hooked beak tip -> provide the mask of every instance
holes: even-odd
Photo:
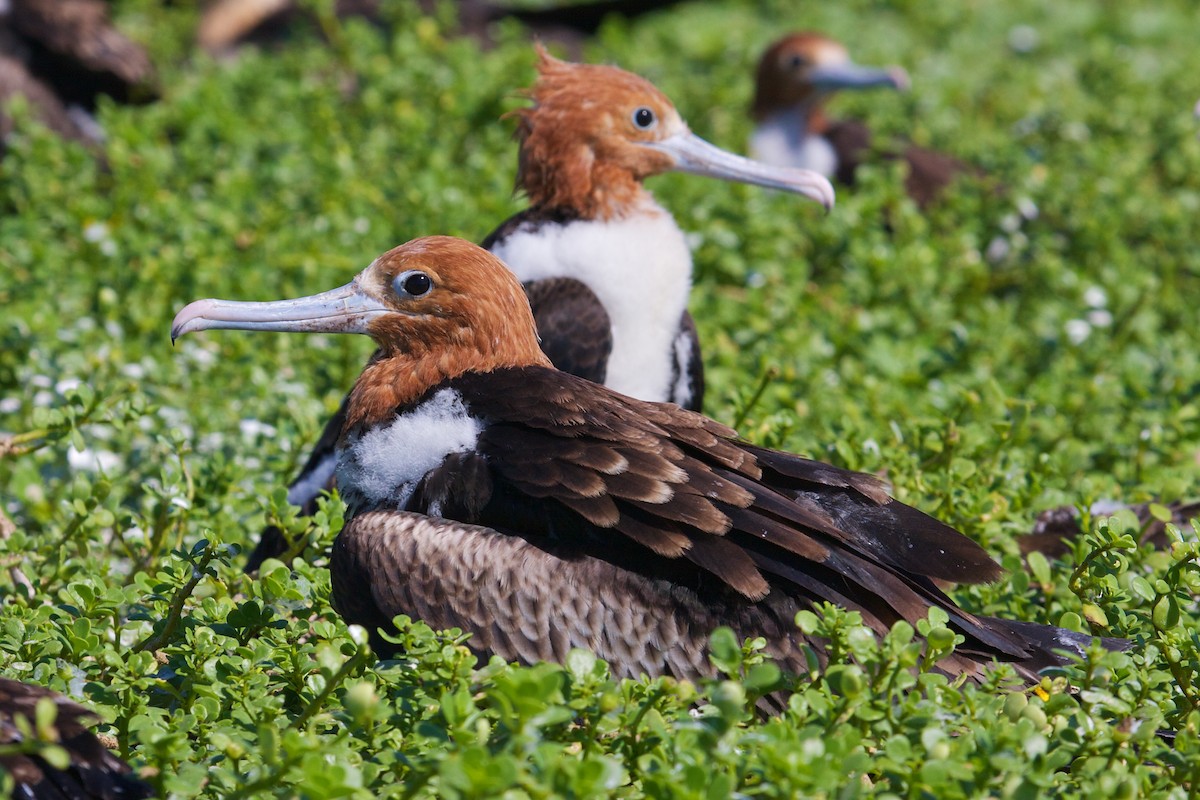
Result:
[[[180,338],[191,330],[188,326],[191,321],[201,315],[194,312],[204,307],[212,301],[197,301],[187,305],[177,313],[172,321],[170,332],[172,345],[173,347]]]
[[[836,204],[836,192],[830,181],[823,176],[819,176],[822,180],[811,192],[807,193],[810,198],[820,203],[826,215],[832,212]]]
[[[826,177],[812,170],[773,166],[735,155],[714,146],[686,130],[660,141],[644,144],[654,149],[665,152],[673,159],[673,170],[795,193],[820,204],[827,212],[833,208],[835,193],[833,186]]]

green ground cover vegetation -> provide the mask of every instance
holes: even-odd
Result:
[[[899,166],[873,165],[830,215],[792,197],[677,175],[650,185],[693,238],[697,278],[691,307],[707,350],[710,413],[757,441],[888,476],[898,495],[981,541],[1009,570],[995,585],[954,589],[956,601],[972,610],[1134,639],[1128,654],[1097,654],[1025,691],[1001,668],[987,686],[954,685],[927,669],[953,642],[938,618],[875,643],[849,614],[827,608],[798,621],[829,636],[843,659],[800,680],[783,716],[755,720],[752,701],[781,682],[754,645],[717,634],[713,657],[729,679],[705,685],[613,681],[600,661],[578,652],[564,666],[476,663],[458,636],[411,622],[401,629],[407,657],[380,664],[330,608],[326,551],[342,522],[342,504],[332,498],[314,520],[295,519],[282,490],[372,349],[363,337],[205,334],[171,347],[167,328],[176,309],[199,297],[278,299],[338,286],[385,249],[419,235],[447,232],[477,241],[523,204],[511,191],[516,162],[511,123],[498,120],[533,78],[534,52],[518,27],[502,27],[494,49],[450,36],[445,21],[390,3],[385,29],[327,18],[325,31],[221,64],[192,51],[195,10],[146,0],[115,2],[117,22],[151,49],[166,89],[163,101],[139,108],[103,106],[106,164],[25,122],[0,168],[0,344],[0,501],[18,529],[0,544],[0,672],[53,687],[95,707],[126,756],[165,797],[984,797],[1186,797],[1200,778],[1196,532],[1160,551],[1134,546],[1130,518],[1084,520],[1089,533],[1065,559],[1022,562],[1014,539],[1049,505],[1195,496],[1199,471],[1200,146],[1190,108],[1200,92],[1195,6],[1185,0],[1012,2],[693,3],[631,23],[610,22],[584,52],[655,80],[701,136],[736,151],[747,141],[751,68],[763,46],[784,30],[813,27],[848,41],[860,62],[907,66],[914,90],[842,97],[835,111],[868,117],[881,134],[948,150],[988,171],[923,215],[901,193]],[[268,519],[308,538],[309,557],[243,577],[240,553]],[[1153,734],[1163,727],[1179,731],[1172,747]]]

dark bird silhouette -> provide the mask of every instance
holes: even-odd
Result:
[[[596,0],[530,7],[486,0],[459,0],[453,5],[457,19],[456,34],[475,37],[486,46],[493,43],[492,27],[501,20],[514,19],[522,23],[539,41],[560,43],[578,54],[583,42],[595,33],[606,19],[617,16],[629,19],[677,4],[681,0]],[[222,53],[244,44],[269,42],[285,38],[301,23],[319,30],[320,26],[311,10],[298,0],[216,0],[205,8],[197,33],[197,42],[209,52]],[[332,11],[339,17],[360,16],[382,26],[381,0],[335,0]],[[434,0],[418,0],[417,5],[426,14],[439,14],[446,8]]]
[[[92,109],[97,95],[104,94],[124,103],[152,100],[156,90],[154,69],[145,51],[113,27],[110,21],[108,4],[100,0],[7,0],[7,14],[0,13],[0,24],[9,47],[19,52],[32,73],[49,85],[64,102]]]
[[[875,148],[870,129],[861,120],[830,120],[825,105],[837,90],[883,87],[901,90],[909,88],[908,75],[898,67],[884,69],[860,66],[852,62],[844,45],[819,33],[803,32],[787,35],[770,45],[758,63],[752,113],[757,125],[751,140],[751,153],[765,162],[815,170],[846,185],[854,185],[857,168],[873,157]],[[978,172],[957,158],[910,144],[896,150],[884,148],[879,155],[888,159],[902,159],[907,163],[906,192],[922,208],[932,202],[959,174]]]
[[[1073,506],[1062,506],[1044,511],[1039,515],[1031,532],[1018,538],[1018,544],[1023,555],[1035,551],[1054,557],[1060,557],[1066,554],[1074,540],[1082,534],[1079,511]],[[1094,504],[1089,511],[1092,516],[1110,515],[1121,509],[1127,509],[1133,512],[1141,527],[1140,543],[1161,547],[1167,546],[1166,522],[1156,518],[1150,512],[1150,503],[1126,504],[1105,501]],[[1200,518],[1200,502],[1176,502],[1163,505],[1170,513],[1169,522],[1184,530],[1190,530],[1190,520]]]
[[[797,611],[824,600],[855,610],[880,635],[900,619],[915,623],[939,607],[964,641],[938,668],[952,675],[977,676],[993,660],[1011,663],[1026,680],[1092,640],[1066,630],[975,615],[958,607],[934,582],[990,582],[1001,569],[977,544],[948,526],[893,499],[880,479],[741,441],[728,427],[672,404],[639,401],[553,368],[539,347],[532,314],[519,282],[497,257],[460,239],[434,237],[415,240],[379,257],[347,286],[307,298],[266,304],[200,300],[183,309],[173,322],[172,337],[210,328],[369,334],[380,348],[352,389],[339,445],[338,486],[348,504],[348,518],[331,554],[334,605],[348,622],[366,626],[380,655],[396,652],[379,634],[398,613],[419,617],[436,627],[460,627],[477,653],[522,661],[561,660],[572,647],[590,648],[622,676],[646,674],[692,678],[713,673],[705,651],[712,628],[727,624],[741,637],[764,636],[770,652],[790,671],[805,672],[804,645],[821,654],[822,641],[807,638],[792,622]]]
[[[13,749],[0,757],[0,767],[10,775],[15,783],[12,798],[56,800],[63,799],[131,800],[152,796],[152,789],[134,776],[131,767],[109,751],[86,726],[96,718],[91,711],[59,694],[42,687],[0,677],[0,748]],[[37,706],[42,700],[54,705],[55,715],[51,729],[43,740],[59,746],[66,752],[69,762],[66,768],[61,769],[52,765],[33,747],[23,753],[21,746],[37,739]]]
[[[63,138],[88,142],[88,137],[63,104],[50,88],[31,74],[21,61],[4,55],[0,55],[0,156],[4,153],[6,140],[13,127],[12,119],[3,110],[17,97],[24,97],[34,118]]]
[[[614,67],[568,63],[553,58],[539,48],[539,78],[530,93],[533,106],[517,111],[519,148],[517,187],[527,195],[531,206],[505,222],[483,240],[483,246],[501,257],[524,284],[535,318],[543,350],[557,368],[642,399],[673,402],[699,411],[703,395],[703,370],[696,327],[687,309],[692,277],[692,259],[681,228],[641,184],[648,177],[674,170],[795,192],[829,207],[834,203],[833,189],[825,178],[808,170],[769,167],[722,151],[692,134],[668,98],[646,80]],[[320,491],[330,488],[335,459],[333,444],[344,423],[345,404],[327,425],[318,445],[289,489],[289,500],[311,514]],[[284,553],[288,545],[277,529],[267,529],[248,562],[247,570],[257,569],[263,559]]]
[[[100,0],[0,0],[0,156],[13,123],[5,108],[16,96],[24,97],[34,118],[62,137],[94,145],[102,140],[102,130],[90,115],[100,94],[110,95],[120,102],[138,102],[153,99],[155,93],[153,68],[144,50],[117,31],[108,20],[108,4]]]

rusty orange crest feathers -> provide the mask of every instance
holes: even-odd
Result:
[[[534,105],[511,112],[518,121],[516,136],[520,144],[517,187],[525,192],[534,206],[570,208],[585,218],[610,218],[635,205],[643,192],[640,180],[671,168],[670,159],[649,149],[634,146],[624,128],[629,112],[639,104],[651,106],[660,117],[678,118],[671,101],[649,81],[613,66],[569,63],[555,58],[538,44],[538,77],[533,87],[524,93]]]

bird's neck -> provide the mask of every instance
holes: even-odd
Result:
[[[439,384],[469,372],[487,372],[497,369],[532,365],[552,366],[537,344],[536,336],[529,330],[523,337],[517,332],[498,331],[492,335],[461,328],[424,339],[409,338],[401,345],[385,346],[376,352],[356,382],[350,393],[346,420],[342,433],[343,438],[352,431],[375,426],[393,416],[397,409],[409,406]]]
[[[393,415],[397,409],[411,404],[433,387],[453,375],[447,374],[437,360],[430,358],[416,358],[403,355],[387,355],[378,351],[358,378],[350,394],[346,420],[343,430],[343,437],[352,430],[373,427]]]
[[[827,132],[831,124],[824,109],[831,93],[812,86],[798,87],[784,82],[759,80],[751,109],[754,119],[761,125],[789,117],[791,126],[804,135],[821,136]]]
[[[626,168],[592,157],[574,157],[555,161],[549,160],[530,163],[523,160],[517,182],[534,207],[569,209],[579,218],[605,221],[620,218],[653,201],[638,179]]]
[[[797,127],[809,136],[824,136],[828,131],[831,125],[825,106],[824,98],[817,96],[813,96],[793,107],[791,112],[794,116]]]

